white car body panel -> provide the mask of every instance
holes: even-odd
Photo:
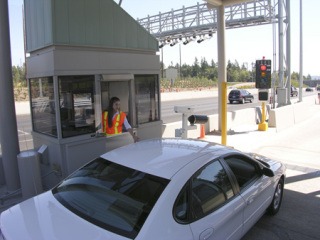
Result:
[[[126,240],[128,239],[105,230],[90,223],[71,212],[59,203],[54,197],[50,191],[49,191],[27,200],[9,209],[1,214],[1,229],[6,239],[23,240],[51,240],[55,239],[64,240],[68,240],[72,239],[83,240],[93,239],[98,240],[110,239],[119,240]]]
[[[169,179],[178,171],[191,161],[212,151],[206,149],[206,147],[212,146],[210,143],[202,141],[198,141],[192,147],[187,140],[177,139],[166,139],[166,141],[154,140],[149,140],[152,142],[140,142],[116,149],[101,156],[118,164],[122,164],[131,168],[157,176]],[[217,144],[215,152],[219,152],[219,148],[223,153],[226,150],[218,145]],[[132,159],[132,151],[134,151],[135,159]],[[175,145],[179,142],[179,149],[177,149]],[[133,161],[127,161],[131,159]]]
[[[218,145],[214,146],[210,143],[202,141],[193,141],[178,139],[155,139],[143,141],[113,150],[101,156],[107,160],[156,176],[170,180],[152,209],[142,228],[135,239],[140,240],[174,240],[179,239],[188,240],[239,239],[256,223],[272,200],[274,189],[280,177],[284,172],[284,167],[275,161],[264,158],[278,176],[272,178],[263,176],[254,181],[240,192],[236,192],[234,196],[211,213],[191,223],[180,223],[174,219],[173,207],[181,190],[194,173],[208,163],[227,153],[240,154],[237,150],[231,149]],[[21,203],[3,212],[0,217],[0,228],[7,240],[50,240],[56,239],[63,240],[75,239],[80,240],[84,239],[97,240],[103,239],[122,240],[129,239],[99,227],[78,216],[65,207],[49,191]]]
[[[244,232],[247,232],[261,217],[265,213],[265,209],[269,206],[272,200],[273,196],[273,190],[271,187],[271,181],[269,177],[262,176],[251,185],[248,186],[241,194],[245,202],[246,206],[244,210]]]
[[[195,239],[204,240],[209,240],[232,239],[238,239],[242,236],[243,228],[242,224],[243,218],[243,213],[245,206],[244,201],[241,196],[235,196],[233,200],[212,213],[195,222],[191,223],[191,228]]]

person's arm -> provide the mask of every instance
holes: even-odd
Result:
[[[134,133],[132,128],[127,119],[128,118],[125,118],[124,123],[124,125],[126,129],[131,135],[134,141],[135,142],[139,141],[139,139]]]
[[[134,141],[135,142],[139,141],[139,139],[134,133],[132,128],[130,128],[126,130],[131,134],[131,135]]]

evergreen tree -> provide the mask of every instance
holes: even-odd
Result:
[[[15,87],[19,86],[20,87],[25,87],[27,86],[26,82],[25,65],[21,66],[13,66],[12,69],[12,73],[13,83]]]
[[[198,77],[199,76],[200,68],[199,63],[197,57],[195,57],[195,59],[194,63],[192,67],[192,75],[190,76],[194,77]]]

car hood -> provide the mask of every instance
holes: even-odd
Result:
[[[6,239],[14,240],[18,240],[22,239],[27,240],[49,240],[53,239],[66,240],[75,239],[79,240],[84,239],[95,239],[99,240],[106,239],[123,240],[129,238],[122,237],[92,224],[74,214],[67,209],[56,200],[50,191],[49,191],[27,200],[10,208],[2,213],[0,219],[0,224],[1,230]]]

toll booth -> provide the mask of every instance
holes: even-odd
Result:
[[[162,123],[160,113],[160,95],[159,84],[160,64],[157,40],[151,35],[118,5],[112,0],[84,0],[80,1],[68,0],[59,1],[55,0],[47,0],[39,1],[25,0],[26,51],[29,55],[26,60],[27,76],[29,87],[32,127],[32,133],[35,149],[42,149],[44,154],[41,159],[42,163],[42,171],[46,171],[44,179],[49,187],[92,159],[110,150],[134,142],[129,132],[110,137],[105,137],[98,134],[102,113],[107,107],[110,98],[115,96],[121,99],[121,110],[126,113],[129,122],[140,139],[162,137]]]

